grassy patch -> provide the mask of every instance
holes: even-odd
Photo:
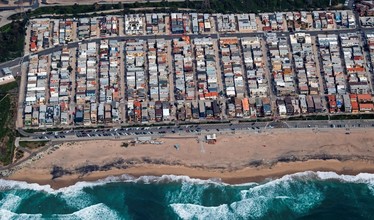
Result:
[[[11,60],[19,57],[22,56],[23,52],[24,45],[25,39],[25,27],[26,21],[24,20],[22,21],[12,21],[12,23],[6,25],[0,28],[0,62],[3,62]]]
[[[0,32],[5,33],[7,33],[11,31],[11,25],[6,25],[0,28]]]
[[[44,146],[49,142],[47,141],[23,141],[19,142],[19,144],[21,147],[32,149],[36,149]]]
[[[7,125],[8,120],[9,116],[9,112],[11,104],[11,100],[9,96],[3,98],[0,104],[1,105],[0,110],[0,138],[6,136],[8,129],[6,125]]]
[[[0,106],[1,104],[0,113],[0,141],[1,139],[0,146],[0,161],[5,165],[10,164],[11,162],[13,148],[12,144],[14,143],[14,135],[11,129],[9,128],[10,118],[11,98],[8,96],[1,101]]]
[[[7,84],[5,84],[1,86],[0,87],[0,96],[1,98],[1,94],[5,94],[12,90],[17,88],[18,86],[17,81],[13,81],[15,82],[11,82]]]
[[[330,119],[333,120],[342,120],[359,119],[374,119],[374,114],[353,114],[351,115],[334,115],[330,116]]]
[[[6,165],[11,163],[12,161],[14,148],[14,144],[16,133],[14,129],[14,125],[16,109],[15,105],[17,98],[17,96],[13,94],[7,95],[9,91],[14,91],[17,87],[17,83],[13,82],[5,85],[0,86],[0,90],[2,98],[0,104],[0,163]]]
[[[260,1],[246,0],[237,1],[239,0],[211,0],[211,7],[213,11],[223,13],[234,12],[259,12],[282,11],[309,10],[319,8],[325,8],[325,9],[329,7],[329,0],[264,0]],[[332,0],[332,6],[335,6],[345,1],[339,0]]]
[[[15,159],[18,160],[24,157],[24,152],[20,150],[19,150],[15,152]]]
[[[328,120],[328,116],[326,115],[306,115],[302,116],[299,116],[291,117],[285,120],[295,121],[294,120],[298,121],[296,120]]]
[[[36,16],[46,14],[62,14],[62,15],[66,14],[70,14],[74,15],[84,13],[86,13],[98,11],[102,11],[116,9],[120,9],[118,4],[112,4],[114,5],[108,4],[101,4],[85,5],[73,4],[75,5],[65,6],[55,6],[41,7],[31,12],[30,16]]]
[[[169,2],[166,0],[159,2],[153,2],[147,1],[143,3],[136,2],[131,4],[124,4],[120,3],[116,4],[106,4],[80,5],[78,4],[62,6],[56,6],[40,7],[33,11],[30,10],[26,12],[26,15],[22,14],[11,15],[9,19],[15,20],[27,17],[36,17],[44,15],[59,16],[82,17],[97,16],[109,10],[120,10],[125,14],[130,13],[151,12],[155,13],[160,12],[178,12],[178,8],[189,9],[200,12],[221,13],[244,13],[280,11],[311,10],[315,9],[328,8],[330,0],[264,0],[260,1],[246,0],[210,0],[210,7],[205,7],[203,0],[197,1],[186,0],[181,2]],[[331,0],[332,7],[335,7],[340,4],[344,3],[345,0]],[[120,14],[122,13],[112,13],[110,14]],[[85,13],[93,13],[89,15]]]

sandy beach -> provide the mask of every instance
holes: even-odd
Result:
[[[374,173],[374,129],[367,128],[363,129],[350,129],[349,135],[345,129],[322,129],[318,130],[306,129],[275,129],[260,133],[233,133],[218,134],[216,145],[198,141],[196,137],[186,137],[175,135],[157,139],[164,143],[160,145],[148,144],[138,144],[126,147],[121,146],[125,140],[97,141],[86,141],[62,144],[55,150],[45,155],[40,159],[29,163],[6,179],[19,180],[42,184],[49,184],[54,188],[59,188],[71,185],[79,181],[92,181],[110,176],[126,174],[134,176],[153,175],[158,176],[166,174],[183,175],[201,179],[218,178],[227,183],[240,183],[265,180],[267,178],[276,178],[287,174],[305,171],[332,171],[342,174],[355,174],[363,172]],[[175,143],[179,145],[179,149],[174,148]]]

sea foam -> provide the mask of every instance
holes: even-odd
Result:
[[[99,203],[85,208],[70,214],[56,214],[52,215],[50,219],[59,219],[80,220],[103,219],[119,219],[121,218],[119,214],[105,205],[101,203]],[[28,219],[39,220],[44,219],[41,214],[31,214],[21,213],[19,214],[8,210],[2,209],[0,209],[0,220],[19,219],[23,219],[21,220]]]
[[[180,218],[184,220],[189,219],[208,219],[213,220],[217,219],[222,220],[226,220],[236,219],[236,216],[232,213],[227,205],[222,205],[215,207],[205,207],[200,205],[190,204],[171,204],[171,206],[174,211]]]
[[[374,175],[365,173],[359,174],[355,176],[349,175],[339,175],[333,172],[317,172],[307,171],[289,175],[286,175],[281,178],[261,183],[250,183],[234,185],[225,184],[216,179],[206,180],[202,180],[186,176],[164,175],[159,177],[153,176],[144,176],[137,178],[127,175],[107,178],[93,182],[79,182],[74,185],[56,190],[52,189],[49,185],[30,184],[25,182],[6,180],[0,180],[0,192],[4,191],[4,196],[0,202],[0,219],[41,219],[41,215],[37,214],[16,213],[19,205],[22,201],[23,196],[13,193],[12,190],[24,189],[35,191],[40,191],[61,196],[67,203],[70,207],[75,207],[79,211],[69,214],[52,215],[54,219],[90,219],[103,217],[113,219],[118,218],[118,213],[99,201],[93,201],[89,194],[84,189],[116,182],[125,182],[143,184],[163,184],[174,183],[181,185],[178,192],[173,195],[166,196],[168,203],[174,212],[183,219],[260,219],[265,217],[271,210],[268,208],[275,205],[284,209],[290,210],[296,215],[301,215],[321,203],[324,198],[324,193],[313,184],[318,184],[314,180],[326,181],[333,180],[345,182],[360,183],[367,184],[370,189],[374,190]],[[241,195],[236,201],[214,206],[203,206],[201,200],[209,187],[219,187],[223,189],[227,186],[237,188]]]
[[[323,199],[323,193],[318,190],[313,184],[305,184],[305,181],[310,180],[309,178],[311,173],[298,173],[294,175],[288,175],[278,179],[261,184],[255,184],[241,185],[241,188],[248,187],[248,189],[240,191],[241,195],[241,199],[235,202],[218,206],[210,207],[206,207],[194,204],[182,204],[178,203],[170,205],[174,212],[182,219],[260,219],[265,217],[270,211],[269,207],[272,207],[277,204],[286,209],[292,210],[292,212],[296,215],[305,213],[320,203]],[[202,198],[202,192],[200,196]]]
[[[183,219],[242,219],[259,219],[264,218],[269,211],[269,207],[271,207],[275,204],[280,204],[292,211],[296,216],[307,212],[321,203],[324,198],[324,192],[320,191],[312,180],[319,180],[323,181],[330,180],[334,180],[342,182],[357,183],[362,183],[367,184],[374,194],[374,174],[362,173],[355,176],[351,175],[342,175],[332,172],[320,172],[306,171],[293,174],[286,175],[281,178],[273,180],[260,184],[253,183],[247,184],[239,184],[250,189],[240,191],[241,196],[241,200],[228,204],[212,207],[206,207],[194,204],[182,204],[178,203],[170,205],[176,214]]]
[[[11,211],[15,211],[21,203],[22,202],[22,198],[20,196],[9,193],[4,198],[0,200],[0,209],[3,209]]]
[[[51,185],[40,185],[36,183],[28,183],[24,181],[20,181],[8,180],[0,179],[0,191],[2,191],[14,189],[27,189],[37,191],[44,191],[50,193],[52,193],[54,190],[49,186]]]
[[[61,193],[72,194],[85,188],[90,188],[114,182],[129,182],[147,184],[183,183],[200,184],[200,185],[213,184],[227,186],[249,186],[247,187],[256,186],[261,187],[266,184],[251,183],[235,184],[232,185],[224,183],[219,179],[213,179],[203,180],[186,176],[173,175],[151,176],[143,176],[136,178],[127,174],[119,176],[112,176],[92,182],[83,181],[67,187],[61,188],[57,190],[52,189],[50,185],[41,185],[34,183],[28,183],[24,181],[17,181],[0,179],[0,191],[15,189],[27,189],[37,191],[44,191],[48,193]],[[351,175],[340,175],[333,172],[324,172],[304,171],[306,172],[301,172],[284,176],[278,179],[269,180],[268,183],[276,184],[278,182],[291,181],[297,179],[303,179],[338,180],[347,182],[364,183],[374,183],[374,174],[365,173],[361,173],[355,176]]]
[[[57,215],[56,217],[60,218],[63,217],[76,217],[79,219],[83,220],[100,219],[120,219],[120,218],[119,214],[115,211],[110,209],[110,208],[105,205],[101,203],[100,203],[85,208],[69,215]]]
[[[316,172],[317,177],[322,180],[331,180],[333,179],[342,181],[346,182],[359,183],[364,183],[369,184],[369,183],[373,184],[374,182],[374,174],[364,173],[359,173],[359,174],[355,176],[351,175],[340,175],[334,172]]]
[[[42,219],[42,214],[23,214],[25,213],[20,214],[14,213],[14,212],[3,209],[0,209],[0,220],[18,219],[27,220],[29,219],[32,220]]]

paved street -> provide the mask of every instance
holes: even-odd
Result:
[[[253,33],[238,33],[212,34],[208,33],[198,34],[190,34],[189,36],[193,39],[195,38],[210,37],[213,39],[217,39],[221,37],[236,37],[240,38],[245,37],[262,36],[265,34],[262,32],[255,32]],[[358,28],[354,29],[329,30],[307,31],[303,31],[303,33],[308,33],[314,36],[321,34],[335,34],[357,32],[361,32],[365,33],[374,31],[374,28]],[[146,40],[150,39],[161,38],[167,40],[171,40],[181,36],[182,35],[143,35],[141,36],[120,36],[108,37],[105,39],[112,39],[120,41],[123,41],[136,38]],[[28,62],[30,54],[23,56],[23,61],[21,57],[4,63],[0,63],[0,68],[4,68],[19,65],[21,61],[24,62]],[[39,51],[31,54],[46,55],[58,51],[62,49],[63,45],[59,45],[54,47]],[[80,41],[72,42],[67,44],[68,48],[76,48],[80,42],[85,43],[94,42],[99,43],[102,38],[94,38],[96,39],[91,39]],[[279,34],[283,34],[288,35],[292,33],[288,32],[278,32]]]

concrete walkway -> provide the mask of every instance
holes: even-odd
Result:
[[[30,154],[32,154],[32,151],[24,147],[22,147],[19,145],[20,139],[20,137],[17,137],[15,141],[15,145],[16,149],[18,149],[26,152]]]

